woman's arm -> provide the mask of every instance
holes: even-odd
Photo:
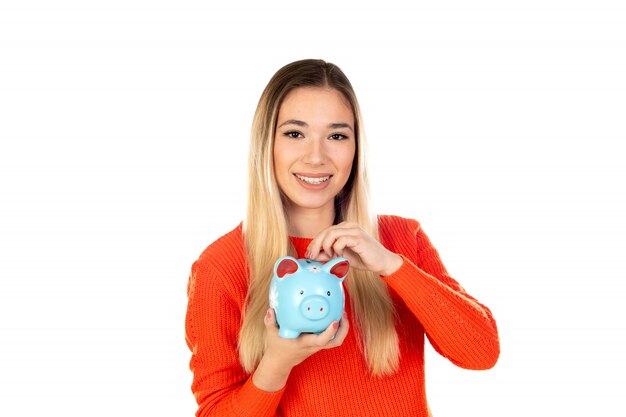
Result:
[[[356,224],[344,222],[323,230],[310,243],[306,257],[320,261],[325,261],[338,256],[347,257],[353,267],[378,273],[395,293],[401,298],[423,326],[434,348],[458,366],[470,369],[488,369],[495,365],[500,351],[497,327],[489,309],[467,294],[455,280],[449,276],[435,249],[417,221],[389,216],[382,218],[386,227],[380,229],[382,241],[391,245],[392,250],[370,236]]]
[[[241,320],[241,310],[232,299],[224,292],[225,277],[220,277],[210,266],[197,261],[192,267],[188,287],[188,303],[186,317],[186,340],[192,354],[190,364],[193,375],[192,391],[198,404],[197,417],[217,416],[224,417],[232,416],[273,417],[282,397],[283,391],[269,392],[257,388],[253,382],[254,374],[248,375],[240,364],[237,348],[238,336]]]
[[[277,391],[282,389],[285,385],[292,369],[310,356],[324,349],[330,349],[340,346],[347,335],[349,328],[349,323],[344,314],[340,322],[334,321],[320,334],[302,334],[294,339],[280,338],[274,310],[269,308],[263,322],[266,327],[266,350],[254,374],[253,381],[256,386],[266,391]]]
[[[402,266],[393,273],[383,278],[394,292],[395,291],[422,324],[428,337],[436,351],[460,367],[471,369],[488,369],[494,366],[499,356],[500,348],[497,326],[490,310],[468,294],[454,279],[449,276],[436,250],[425,233],[418,224],[416,235],[417,250],[414,262],[404,256]]]
[[[274,416],[282,398],[289,375],[292,369],[308,357],[321,350],[341,346],[349,330],[349,323],[345,317],[339,322],[332,322],[322,334],[304,334],[295,339],[285,339],[279,336],[273,309],[269,309],[264,319],[266,330],[266,345],[265,354],[252,375],[247,375],[240,364],[237,348],[241,319],[241,309],[223,288],[227,280],[202,263],[196,262],[192,268],[188,289],[188,306],[186,320],[186,333],[187,343],[192,353],[190,367],[194,375],[192,389],[199,406],[197,417],[219,416],[224,417],[232,416],[269,417]]]

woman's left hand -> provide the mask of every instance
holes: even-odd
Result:
[[[344,222],[337,225],[332,226],[320,232],[312,241],[309,246],[305,257],[314,260],[324,262],[337,257],[345,257],[353,267],[363,270],[368,270],[383,276],[389,275],[394,272],[402,265],[403,259],[398,255],[388,250],[379,242],[369,235],[355,223]]]

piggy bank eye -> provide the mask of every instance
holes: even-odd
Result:
[[[327,296],[330,296],[331,294],[331,292],[329,291],[327,291]]]
[[[303,295],[304,294],[304,290],[300,290],[300,295]]]

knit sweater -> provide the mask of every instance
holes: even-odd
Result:
[[[479,370],[494,367],[499,355],[499,340],[496,324],[489,309],[468,294],[447,272],[437,252],[417,221],[394,216],[379,216],[379,239],[386,248],[402,257],[403,263],[396,272],[381,278],[386,282],[396,309],[396,327],[399,338],[400,357],[399,370],[390,376],[378,377],[370,375],[352,326],[342,346],[315,353],[293,369],[284,388],[277,392],[266,392],[256,387],[239,362],[237,344],[248,285],[247,263],[241,224],[206,248],[192,267],[188,287],[188,305],[186,319],[186,341],[192,353],[190,367],[193,372],[192,390],[199,406],[196,416],[278,417],[429,416],[424,379],[424,351],[425,335],[437,352],[462,368]],[[303,257],[311,238],[289,237],[299,257]],[[352,323],[349,294],[345,293],[347,318]]]

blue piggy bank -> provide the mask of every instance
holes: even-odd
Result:
[[[306,259],[297,259],[290,256],[286,256],[277,260],[274,267],[274,274],[271,282],[269,295],[270,307],[274,309],[281,337],[292,339],[297,337],[302,333],[321,333],[334,321],[340,320],[344,311],[344,302],[345,298],[342,283],[349,271],[349,261],[344,258],[336,258],[324,263],[314,261]]]

